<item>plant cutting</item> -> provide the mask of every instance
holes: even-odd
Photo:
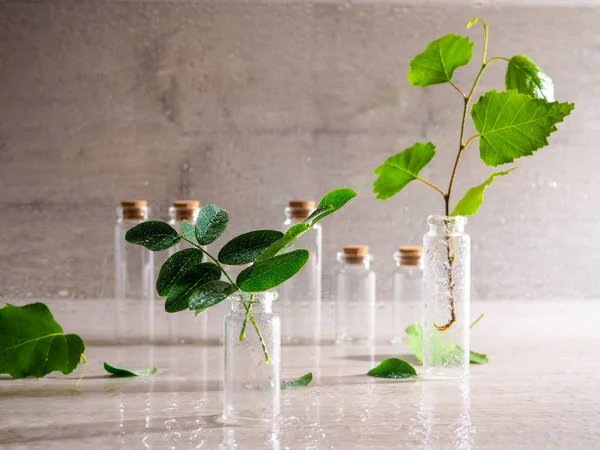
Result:
[[[488,58],[489,24],[475,17],[466,27],[482,24],[483,32],[483,44],[480,68],[471,86],[466,90],[453,80],[456,69],[469,64],[473,57],[474,43],[466,36],[448,34],[429,43],[424,51],[411,60],[408,79],[411,84],[423,88],[440,84],[448,85],[457,92],[462,108],[456,154],[449,178],[448,186],[445,190],[421,176],[421,172],[434,157],[437,148],[432,142],[418,143],[389,158],[375,170],[374,192],[379,200],[387,200],[402,190],[413,180],[418,180],[433,189],[443,200],[443,215],[429,217],[430,232],[424,237],[424,291],[425,315],[423,347],[425,371],[433,376],[466,376],[468,369],[470,239],[464,231],[467,216],[475,214],[483,203],[485,190],[499,177],[506,177],[517,168],[513,167],[490,173],[484,182],[467,190],[459,201],[452,205],[453,189],[462,155],[478,142],[480,158],[486,166],[497,167],[512,163],[517,159],[531,155],[548,144],[548,137],[574,108],[572,103],[554,101],[554,83],[530,57],[521,55],[511,57],[495,56]],[[491,90],[483,94],[473,103],[477,87],[484,73],[491,64],[506,64],[505,91]],[[439,365],[431,358],[432,342],[436,342],[438,332],[464,350],[460,355]],[[475,131],[469,134],[468,120],[470,114]]]

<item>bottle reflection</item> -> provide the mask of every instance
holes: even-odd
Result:
[[[279,423],[276,422],[265,428],[227,427],[223,427],[223,439],[218,448],[221,450],[235,450],[255,448],[259,448],[267,450],[281,450],[281,432]]]

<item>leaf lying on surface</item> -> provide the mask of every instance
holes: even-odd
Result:
[[[59,371],[65,374],[69,374],[77,367],[85,350],[85,346],[81,338],[74,334],[64,334],[62,327],[56,322],[48,307],[42,303],[34,303],[22,307],[18,307],[8,304],[0,310],[0,373],[8,374],[15,379],[29,377],[41,378],[54,371]]]
[[[155,374],[157,370],[156,366],[150,369],[132,370],[120,368],[115,367],[108,364],[109,363],[104,362],[104,369],[111,374],[111,378],[131,377],[142,376],[150,376]]]
[[[397,379],[415,377],[417,374],[415,369],[408,362],[395,358],[388,358],[383,361],[376,367],[370,370],[367,375],[375,377]]]
[[[293,389],[306,386],[311,383],[313,376],[311,371],[295,380],[291,381],[281,381],[281,390]]]

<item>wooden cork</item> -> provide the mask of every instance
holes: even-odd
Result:
[[[423,247],[417,246],[399,246],[400,262],[401,264],[407,266],[420,266],[422,258],[423,252]]]
[[[296,208],[313,209],[317,206],[315,201],[311,201],[301,200],[303,201],[297,200],[293,200],[289,202],[289,207],[292,208]]]
[[[146,200],[127,200],[121,201],[122,217],[126,220],[143,220],[147,219],[148,211],[147,207],[148,203]]]
[[[198,212],[200,207],[200,202],[197,200],[177,200],[173,202],[173,206],[175,214],[175,219],[179,221],[186,220],[191,222],[195,222],[197,217]]]
[[[173,202],[173,207],[178,208],[188,209],[192,209],[199,208],[200,206],[200,202],[196,200],[177,200]]]
[[[147,207],[148,202],[145,200],[124,200],[126,201],[121,201],[121,206],[124,208],[138,208]]]
[[[369,247],[365,245],[351,245],[349,246],[344,246],[343,251],[344,256],[344,260],[349,263],[356,264],[362,263],[367,260],[368,255],[369,251]]]
[[[304,220],[313,212],[316,206],[316,201],[298,200],[289,201],[289,213],[291,218]]]

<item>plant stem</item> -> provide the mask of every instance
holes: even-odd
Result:
[[[432,183],[425,180],[419,177],[416,177],[417,180],[431,187],[441,194],[444,198],[445,197],[445,193],[437,186]]]
[[[484,316],[484,314],[481,314],[470,326],[470,328],[473,328]]]
[[[449,81],[449,82],[453,88],[457,90],[463,97],[464,98],[466,98],[466,94],[454,83],[450,80]]]

